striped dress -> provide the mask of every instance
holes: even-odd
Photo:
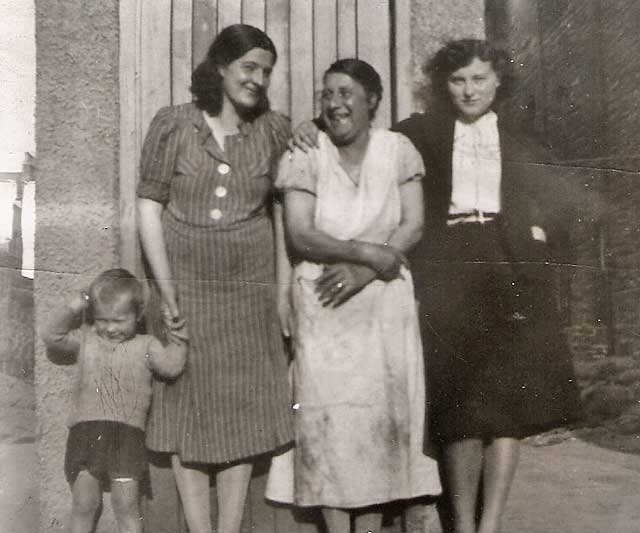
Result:
[[[162,108],[152,122],[143,148],[138,196],[165,204],[162,219],[165,242],[182,312],[186,318],[191,337],[186,371],[175,383],[156,383],[147,430],[147,445],[151,450],[178,453],[182,461],[214,464],[238,460],[270,451],[292,440],[289,388],[287,380],[286,359],[276,311],[275,271],[273,229],[269,211],[273,187],[272,177],[278,158],[284,150],[290,131],[289,119],[269,111],[251,123],[242,125],[239,134],[225,138],[224,151],[219,147],[199,110],[192,104]]]

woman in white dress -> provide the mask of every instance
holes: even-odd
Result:
[[[283,156],[276,185],[284,192],[285,226],[293,263],[291,290],[292,312],[291,329],[295,354],[293,369],[295,400],[296,447],[293,452],[274,460],[267,492],[268,499],[304,506],[321,506],[329,533],[349,533],[350,512],[356,510],[356,533],[381,531],[381,503],[441,492],[436,461],[423,454],[425,399],[423,359],[411,276],[403,256],[421,237],[423,224],[422,177],[425,169],[418,153],[405,136],[370,126],[383,91],[379,75],[369,64],[353,58],[335,62],[325,74],[321,101],[322,125],[317,148]]]

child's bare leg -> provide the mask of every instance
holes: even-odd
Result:
[[[251,476],[253,465],[252,463],[241,463],[220,471],[216,475],[217,499],[218,505],[217,533],[238,533],[240,530],[248,488]]]
[[[78,475],[72,486],[72,507],[70,523],[70,533],[90,533],[93,529],[97,513],[100,509],[102,502],[102,492],[99,480],[93,476],[87,471],[83,470]]]
[[[190,533],[211,533],[212,530],[210,512],[210,476],[206,471],[184,465],[180,460],[179,455],[172,455],[172,464],[174,475],[180,496],[186,520]]]
[[[113,511],[120,529],[120,533],[142,533],[142,517],[140,512],[139,499],[139,484],[137,480],[129,478],[127,479],[114,479],[111,483],[111,499]]]
[[[325,507],[321,509],[328,533],[350,533],[350,512],[344,509]]]

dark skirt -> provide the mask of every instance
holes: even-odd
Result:
[[[457,225],[446,229],[447,256],[435,257],[419,293],[427,366],[431,436],[436,442],[450,442],[464,438],[523,437],[576,421],[581,415],[579,395],[569,351],[564,339],[558,311],[553,271],[551,265],[512,262],[504,246],[499,223]]]
[[[121,478],[141,481],[147,479],[148,467],[145,444],[145,435],[141,429],[122,423],[110,421],[89,421],[78,423],[72,426],[69,431],[65,456],[65,475],[68,482],[72,485],[81,471],[85,470],[107,487],[112,480]]]

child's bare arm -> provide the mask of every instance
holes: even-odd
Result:
[[[54,311],[48,323],[41,333],[41,337],[48,349],[58,355],[62,355],[70,359],[75,359],[78,354],[80,347],[80,341],[79,337],[76,333],[78,325],[82,320],[82,315],[87,307],[88,303],[84,293],[78,293],[68,300],[66,304],[60,309]]]
[[[149,368],[155,373],[166,378],[174,378],[180,375],[185,368],[188,345],[188,335],[185,327],[178,330],[168,332],[168,343],[165,347],[156,338],[150,343],[148,356]]]

